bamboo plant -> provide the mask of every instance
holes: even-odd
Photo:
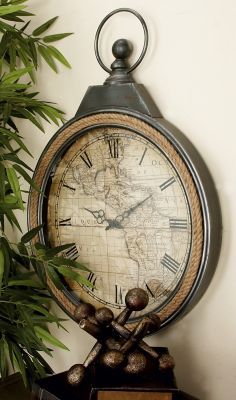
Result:
[[[42,227],[38,227],[23,235],[19,243],[13,243],[6,233],[6,224],[10,224],[15,229],[22,231],[16,214],[25,211],[23,181],[39,191],[31,177],[32,169],[24,162],[23,153],[31,154],[24,142],[24,133],[19,128],[19,119],[25,119],[31,122],[37,129],[44,131],[42,120],[59,125],[63,120],[63,113],[58,107],[39,98],[39,93],[35,92],[34,88],[37,72],[41,62],[46,62],[53,71],[57,72],[57,63],[62,63],[65,67],[70,68],[70,64],[62,54],[52,43],[65,38],[72,33],[47,34],[57,17],[52,18],[30,32],[30,18],[34,15],[27,10],[27,0],[0,0],[0,374],[3,379],[9,374],[9,363],[14,370],[19,370],[26,385],[31,381],[52,371],[42,356],[42,351],[50,356],[52,352],[50,345],[66,349],[66,346],[49,333],[48,323],[55,323],[61,327],[61,320],[49,311],[50,296],[46,288],[45,277],[48,273],[56,285],[60,285],[58,272],[78,281],[83,279],[75,269],[85,268],[75,261],[67,260],[63,257],[63,251],[71,246],[70,244],[51,249],[39,243],[34,246],[33,253],[30,241]],[[36,275],[35,270],[41,270],[40,278]]]

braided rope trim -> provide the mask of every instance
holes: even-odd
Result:
[[[183,183],[190,206],[192,221],[192,248],[187,269],[179,288],[177,292],[170,302],[158,313],[163,322],[176,312],[188,296],[198,275],[199,267],[201,262],[203,246],[203,219],[199,197],[191,175],[186,165],[171,143],[157,130],[142,120],[124,114],[110,113],[99,113],[94,115],[82,118],[74,122],[59,133],[49,147],[42,156],[35,172],[34,179],[37,186],[41,187],[50,162],[71,137],[86,128],[91,128],[95,125],[120,125],[140,132],[149,138],[160,147],[173,163]],[[47,282],[50,290],[57,300],[68,313],[69,315],[73,316],[76,307],[61,290],[57,289],[53,282],[47,276]],[[38,226],[38,211],[40,194],[33,189],[29,198],[29,222],[30,228]],[[40,237],[35,237],[34,242],[38,241]]]

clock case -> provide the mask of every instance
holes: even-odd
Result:
[[[102,85],[90,86],[87,91],[74,117],[63,126],[51,139],[45,149],[41,157],[45,154],[55,139],[55,137],[72,124],[80,119],[97,114],[110,113],[120,114],[136,118],[145,122],[160,132],[170,142],[181,157],[191,174],[199,197],[202,213],[204,238],[201,262],[199,267],[197,276],[189,293],[180,307],[169,317],[163,322],[162,327],[167,325],[181,315],[185,314],[196,304],[203,294],[210,282],[216,267],[219,255],[221,244],[222,221],[220,207],[217,193],[212,178],[206,165],[199,153],[190,141],[183,133],[164,118],[143,84],[136,83],[133,78],[127,60],[120,55],[111,65],[110,75]],[[43,208],[45,189],[49,178],[49,174],[55,163],[59,160],[60,156],[65,150],[65,148],[48,163],[48,174],[45,174],[41,188],[38,211],[38,224],[42,224],[45,220]],[[62,294],[74,305],[78,304],[78,299],[65,287]],[[40,231],[39,238],[41,242],[45,242],[45,237],[44,232]],[[74,136],[71,140],[66,142],[66,148],[73,142]],[[53,293],[62,309],[63,305]],[[75,317],[71,314],[64,307],[64,310],[73,318]],[[30,216],[29,217],[29,227],[31,225]],[[31,207],[29,198],[29,209]],[[40,165],[40,158],[38,164]]]

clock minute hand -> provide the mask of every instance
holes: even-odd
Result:
[[[115,220],[116,221],[120,223],[121,222],[126,218],[139,207],[145,202],[152,196],[152,194],[150,195],[146,198],[138,203],[134,206],[133,206],[129,209],[116,217]]]

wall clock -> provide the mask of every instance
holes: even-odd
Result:
[[[106,304],[117,314],[125,307],[124,298],[129,288],[138,287],[146,289],[149,295],[149,304],[143,313],[158,312],[164,327],[191,308],[200,298],[210,281],[217,263],[221,241],[221,216],[218,198],[213,181],[203,160],[188,138],[164,118],[143,85],[135,83],[131,73],[143,59],[148,45],[148,34],[145,22],[136,11],[125,8],[113,11],[100,23],[95,40],[95,51],[99,64],[110,74],[104,85],[90,86],[75,116],[55,134],[41,155],[34,174],[34,180],[41,189],[41,193],[31,190],[29,201],[29,224],[31,228],[43,223],[44,227],[38,239],[52,246],[73,242],[74,246],[66,252],[66,257],[77,259],[92,271],[84,276],[94,284],[95,289],[69,281],[63,282],[65,288],[59,291],[48,277],[48,286],[62,308],[73,318],[76,305],[81,301],[88,302],[98,307]],[[122,39],[115,42],[112,49],[115,59],[110,70],[103,64],[98,49],[99,36],[104,23],[117,12],[131,12],[140,20],[144,33],[144,46],[141,56],[131,68],[127,62],[131,52],[128,41]],[[139,311],[129,322],[135,324],[143,315]]]

